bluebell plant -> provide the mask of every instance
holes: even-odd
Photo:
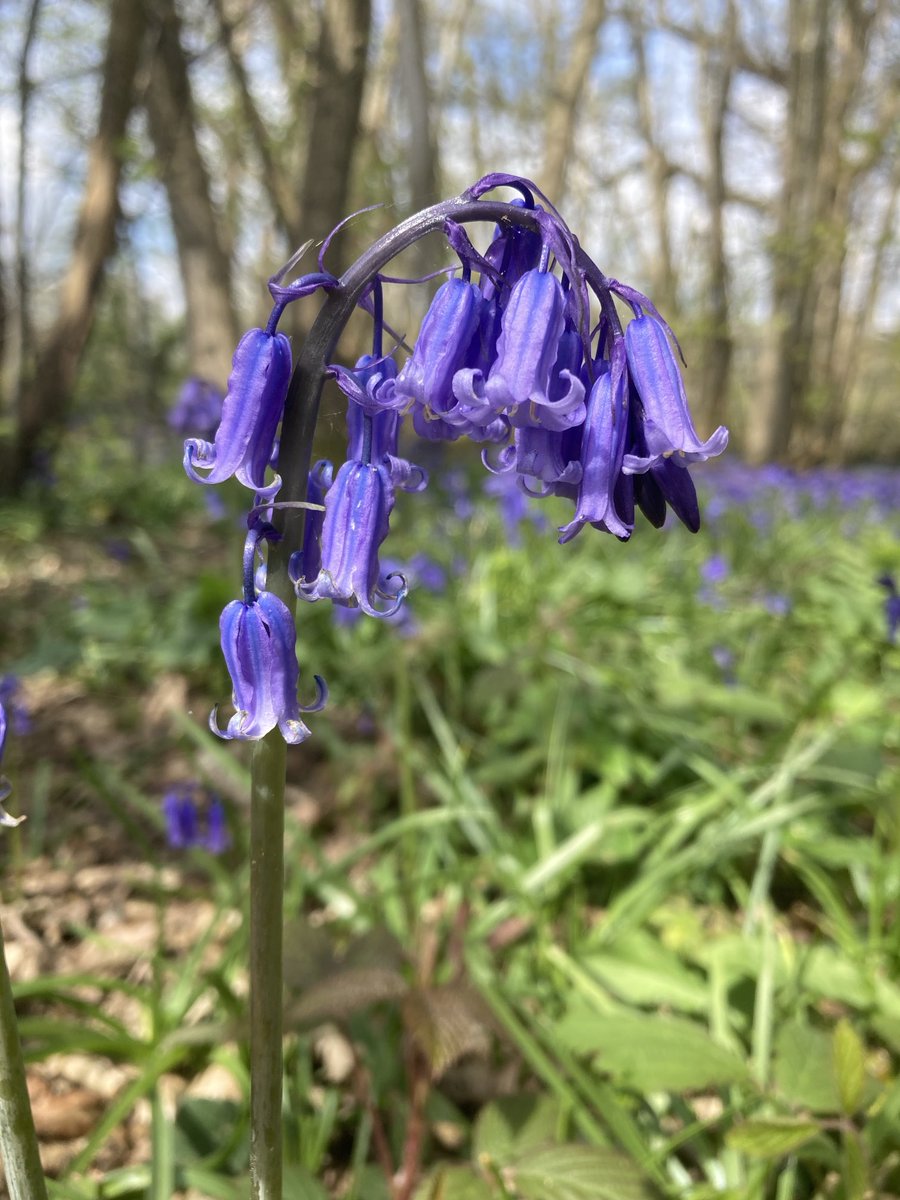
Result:
[[[284,284],[300,253],[268,283],[275,304],[268,323],[245,334],[236,351],[220,421],[211,441],[197,436],[185,442],[184,466],[191,478],[208,485],[234,476],[254,494],[245,559],[245,592],[221,616],[222,645],[234,688],[235,713],[219,736],[258,740],[276,726],[292,745],[309,736],[296,693],[298,673],[290,599],[329,600],[379,618],[396,614],[408,591],[402,572],[383,573],[380,558],[398,491],[422,491],[428,476],[398,453],[398,437],[407,417],[415,434],[431,442],[469,439],[479,444],[488,471],[513,476],[524,495],[562,497],[572,504],[572,517],[557,531],[561,544],[574,539],[587,524],[627,542],[635,528],[637,510],[658,527],[669,509],[693,532],[700,528],[699,505],[688,467],[723,453],[729,437],[723,426],[704,441],[694,427],[682,379],[677,339],[647,296],[601,272],[556,210],[530,180],[493,173],[454,199],[419,213],[380,239],[340,279],[324,268],[325,241],[316,271]],[[385,291],[418,283],[385,275],[388,262],[421,236],[442,229],[456,261],[432,300],[410,355],[398,364],[396,347],[385,351]],[[344,464],[308,463],[318,397],[325,378],[332,378],[347,399],[348,450]],[[289,302],[321,289],[326,298],[316,326],[292,375],[292,345],[276,326]],[[372,350],[351,369],[330,362],[344,324],[357,306],[372,318]],[[286,541],[277,552],[286,558],[291,590],[265,591],[265,570],[248,571],[265,543]],[[492,222],[494,233],[484,253],[477,251],[464,226],[473,222]],[[502,185],[518,193],[510,203],[485,198]],[[291,414],[305,390],[312,418]],[[306,508],[304,525],[288,510]],[[625,327],[616,300],[632,315]],[[313,709],[325,700],[322,681]]]
[[[307,708],[299,703],[294,610],[298,601],[329,600],[340,608],[390,620],[401,615],[409,580],[382,557],[398,492],[422,492],[428,474],[399,452],[402,423],[427,443],[468,439],[480,445],[483,464],[497,478],[511,478],[526,497],[560,497],[571,506],[571,517],[559,528],[559,542],[568,543],[588,525],[627,542],[639,511],[658,527],[669,509],[692,531],[699,527],[699,507],[688,467],[723,452],[729,435],[722,426],[703,441],[691,420],[678,364],[679,344],[649,298],[602,273],[552,204],[529,180],[491,173],[459,195],[415,214],[375,241],[339,278],[324,265],[333,234],[321,245],[315,270],[289,281],[309,242],[268,283],[274,306],[265,326],[247,332],[237,349],[218,428],[185,441],[184,469],[198,483],[215,484],[234,477],[252,493],[243,560],[243,595],[225,607],[220,624],[222,646],[232,683],[235,712],[221,729],[214,708],[210,726],[220,737],[252,741],[250,832],[250,919],[251,1199],[281,1200],[281,1029],[285,748],[310,736],[302,715],[325,704],[324,682]],[[409,355],[384,316],[389,288],[424,284],[386,273],[393,259],[425,235],[443,231],[454,261],[431,276],[443,275]],[[346,397],[348,444],[344,463],[313,462],[312,450],[321,392],[330,378]],[[324,299],[295,363],[289,339],[277,326],[287,305],[316,292]],[[338,338],[358,308],[371,319],[371,350],[351,368],[337,363]],[[493,230],[483,254],[469,237],[466,226],[479,223]],[[516,193],[510,202],[490,197],[501,186]],[[624,327],[617,301],[633,319]]]

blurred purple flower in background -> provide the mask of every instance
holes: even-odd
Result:
[[[11,786],[6,778],[0,773],[0,826],[9,827],[14,827],[18,825],[24,820],[24,816],[13,817],[8,814],[2,806],[2,802],[11,794]],[[0,703],[0,765],[1,767],[7,735],[7,713],[1,700]]]
[[[884,603],[884,610],[888,640],[892,643],[896,643],[898,631],[900,627],[900,596],[895,579],[891,574],[886,573],[879,578],[878,582],[888,593]]]
[[[214,854],[221,854],[231,845],[224,808],[218,797],[212,795],[204,806],[201,802],[202,789],[195,783],[185,783],[173,787],[164,797],[162,803],[163,812],[166,822],[166,835],[169,846],[175,849],[204,849]]]
[[[9,673],[0,677],[0,704],[5,708],[10,727],[16,736],[24,736],[32,731],[33,724],[27,708],[18,698],[21,690],[21,681],[17,675]]]
[[[718,584],[724,581],[730,574],[730,569],[727,561],[722,555],[712,555],[701,565],[701,576],[706,584]]]
[[[216,385],[207,380],[197,377],[190,377],[184,382],[174,405],[168,415],[167,420],[170,427],[182,435],[208,439],[214,435],[221,418],[224,395]]]
[[[737,681],[735,672],[736,660],[734,652],[728,647],[722,644],[718,644],[713,647],[711,652],[713,660],[721,673],[723,682],[728,686],[735,686]]]

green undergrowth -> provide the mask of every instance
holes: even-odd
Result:
[[[317,802],[314,818],[288,818],[285,1133],[288,1197],[435,1200],[848,1200],[900,1196],[900,651],[888,641],[878,576],[900,568],[897,520],[812,506],[792,515],[772,501],[725,511],[698,536],[641,525],[627,546],[587,528],[572,546],[556,545],[552,505],[545,529],[523,520],[512,533],[475,485],[471,511],[461,521],[441,494],[401,498],[387,550],[413,584],[403,620],[339,622],[326,604],[299,605],[298,648],[306,686],[320,672],[332,688],[329,708],[310,719],[313,740],[290,753],[290,780]],[[73,605],[49,576],[47,605],[19,613],[5,669],[77,680],[84,702],[115,707],[130,731],[124,760],[56,761],[43,805],[51,815],[65,786],[123,830],[123,845],[161,865],[177,860],[162,844],[157,761],[177,754],[200,780],[225,789],[234,844],[224,862],[197,850],[189,861],[190,893],[214,899],[215,916],[245,905],[244,749],[214,743],[202,722],[230,690],[217,651],[217,612],[236,593],[241,535],[233,519],[207,523],[194,491],[174,526],[166,502],[168,480],[144,524],[125,523],[126,554],[96,538],[81,545],[84,603]],[[176,965],[162,943],[141,981],[48,977],[19,986],[23,1038],[32,1061],[62,1050],[102,1054],[138,1068],[53,1191],[57,1197],[165,1197],[180,1189],[227,1200],[247,1194],[247,1064],[244,1040],[243,933],[210,964],[205,943]],[[152,1104],[153,1157],[95,1178],[86,1172],[118,1121],[141,1099]],[[164,672],[185,677],[194,713],[172,713],[151,747],[141,743],[140,698]],[[163,1101],[158,1082],[167,1073],[193,1078],[212,1061],[230,1070],[244,1099]],[[146,1036],[136,1037],[83,997],[119,987],[146,1011]],[[13,528],[19,562],[62,551],[66,534],[35,523]],[[40,779],[28,734],[9,753],[23,809]],[[429,591],[419,554],[441,567],[443,585]],[[49,819],[42,843],[25,851],[60,851]],[[115,495],[89,501],[115,512]],[[404,1191],[404,1163],[419,1179]]]

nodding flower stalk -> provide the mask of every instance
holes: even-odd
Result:
[[[573,506],[559,530],[560,544],[574,539],[587,524],[627,542],[638,510],[657,527],[665,522],[667,507],[692,531],[700,526],[696,495],[687,467],[723,452],[729,435],[723,427],[702,441],[690,416],[677,358],[678,342],[648,297],[600,271],[559,213],[532,182],[517,176],[491,173],[458,196],[415,214],[378,239],[338,278],[323,265],[333,234],[323,242],[316,270],[284,284],[311,242],[268,282],[274,305],[268,324],[245,335],[237,350],[219,425],[211,441],[198,436],[185,442],[185,467],[191,478],[210,485],[234,476],[253,493],[244,558],[244,592],[221,615],[222,647],[231,678],[235,711],[219,736],[254,741],[251,823],[251,1101],[253,1197],[280,1200],[281,972],[282,806],[285,745],[303,742],[311,733],[299,714],[322,708],[324,684],[310,710],[299,705],[293,614],[296,601],[328,601],[381,618],[396,612],[408,590],[400,574],[383,576],[380,558],[398,493],[424,490],[426,474],[398,454],[398,438],[405,419],[421,439],[486,443],[481,460],[494,473],[513,473],[522,492],[537,499],[554,497]],[[437,289],[411,353],[403,362],[384,350],[388,289],[425,283],[386,275],[389,262],[419,239],[442,230],[454,262],[436,265],[435,275],[450,275]],[[321,391],[331,378],[347,401],[348,449],[344,463],[310,463]],[[323,306],[291,369],[291,347],[277,326],[287,304],[321,290]],[[372,350],[351,368],[335,363],[340,334],[357,308],[371,317]],[[494,228],[482,253],[471,240],[466,227],[478,223]],[[517,194],[510,202],[488,196],[502,186]],[[633,313],[624,329],[617,301]]]

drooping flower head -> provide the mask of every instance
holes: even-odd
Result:
[[[184,466],[189,477],[199,483],[214,484],[236,475],[240,482],[262,496],[273,497],[280,485],[280,478],[266,486],[265,473],[273,453],[276,431],[282,416],[291,370],[290,343],[285,335],[254,328],[244,335],[235,352],[220,424],[213,443],[194,438],[185,441]],[[198,469],[209,470],[208,475],[201,475]]]
[[[396,611],[406,594],[406,582],[398,575],[395,589],[385,588],[379,563],[379,550],[387,535],[397,487],[411,492],[423,489],[428,479],[423,471],[398,456],[398,440],[401,417],[396,408],[395,369],[385,369],[377,386],[370,387],[365,373],[372,371],[372,356],[362,358],[353,372],[337,372],[337,381],[347,395],[348,458],[337,473],[325,497],[318,573],[309,575],[310,555],[294,556],[290,569],[299,595],[308,600],[329,599],[342,606],[359,607],[368,615],[384,617]],[[386,407],[379,409],[379,396],[386,395]],[[367,398],[361,403],[355,398],[361,395]]]
[[[704,441],[694,428],[674,351],[675,337],[647,297],[599,271],[555,207],[529,180],[500,173],[486,176],[459,196],[416,215],[376,241],[339,279],[323,267],[332,236],[321,245],[317,272],[283,285],[307,244],[269,284],[275,306],[267,328],[250,331],[239,347],[215,441],[188,440],[184,463],[192,478],[214,483],[234,475],[257,493],[243,599],[226,607],[220,628],[238,709],[222,736],[259,737],[277,725],[292,742],[309,734],[299,715],[294,625],[285,601],[284,567],[299,596],[383,617],[397,612],[408,587],[401,571],[389,570],[381,557],[398,491],[421,491],[427,476],[401,454],[399,437],[407,413],[415,434],[431,442],[471,440],[485,445],[481,458],[507,496],[511,482],[522,500],[552,496],[572,504],[571,518],[560,527],[560,543],[568,542],[588,525],[627,541],[639,510],[658,527],[670,508],[691,531],[700,527],[697,495],[687,467],[723,452],[729,435],[722,426]],[[311,469],[311,430],[324,378],[334,379],[346,398],[348,443],[343,464],[319,462]],[[412,346],[384,320],[386,287],[416,285],[443,276]],[[330,292],[299,359],[295,388],[289,389],[290,351],[276,324],[286,304],[319,288]],[[415,281],[385,275],[390,260],[426,233],[442,231],[456,262]],[[351,368],[325,363],[355,307],[372,319],[372,349]],[[254,578],[255,556],[268,522],[280,523],[287,536],[268,592],[265,568]],[[468,222],[489,221],[494,232],[483,252],[467,232]],[[284,496],[274,499],[281,480],[266,483],[278,437],[278,470],[287,480]],[[500,186],[518,193],[513,203],[486,198]],[[308,508],[302,527],[278,509]],[[629,305],[634,317],[624,330],[617,303]],[[384,353],[384,333],[395,339],[392,351]]]
[[[210,728],[221,738],[259,739],[277,726],[288,744],[297,744],[309,737],[310,731],[302,720],[301,713],[321,710],[328,694],[324,682],[316,676],[318,693],[314,705],[303,707],[298,700],[299,666],[295,652],[296,634],[292,614],[283,601],[268,591],[257,592],[255,582],[256,547],[261,537],[267,536],[268,530],[258,526],[250,531],[245,543],[244,564],[244,597],[226,606],[220,620],[221,645],[232,683],[235,712],[224,731],[218,728],[216,708],[210,715]]]

